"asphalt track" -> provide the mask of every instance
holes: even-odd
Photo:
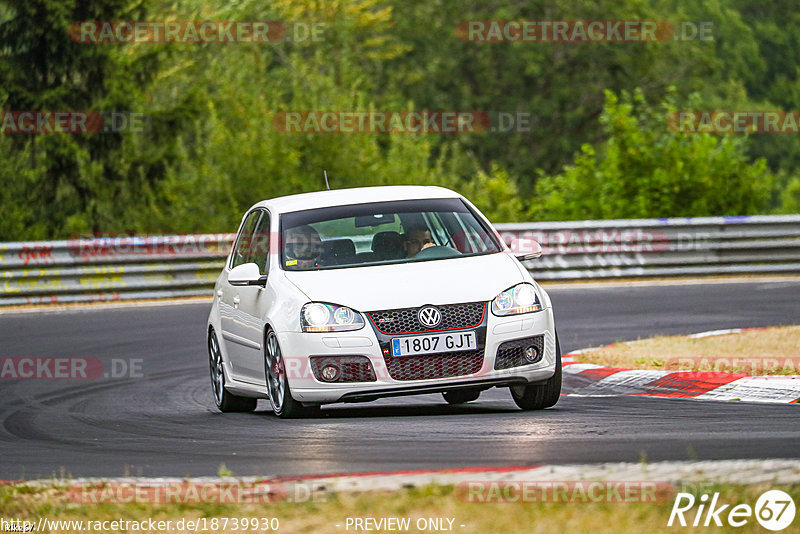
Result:
[[[800,458],[800,406],[626,397],[563,397],[555,408],[535,413],[518,412],[506,389],[485,391],[478,402],[458,407],[445,406],[439,394],[325,408],[322,418],[286,421],[273,417],[265,400],[254,414],[219,414],[212,405],[203,332],[209,304],[193,304],[29,314],[0,314],[0,357],[99,357],[109,369],[112,359],[141,359],[141,377],[86,380],[1,380],[0,390],[0,479],[60,476],[197,476],[218,474],[221,465],[239,475],[298,475],[479,466],[618,461],[757,458]],[[684,284],[640,287],[563,287],[551,289],[563,351],[658,334],[682,334],[722,328],[800,324],[800,281]]]

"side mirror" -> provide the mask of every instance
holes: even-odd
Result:
[[[530,240],[530,246],[523,247],[530,250],[523,254],[515,254],[516,259],[521,262],[536,259],[542,256],[543,252],[540,244],[536,241]],[[517,244],[519,247],[519,242]]]
[[[232,269],[228,276],[228,282],[234,286],[255,286],[253,285],[265,286],[267,277],[260,274],[259,267],[254,263],[247,263],[236,266]]]
[[[529,253],[521,255],[517,255],[515,256],[518,261],[522,262],[534,259],[536,259],[542,256],[542,252],[540,250],[539,252],[533,253]]]

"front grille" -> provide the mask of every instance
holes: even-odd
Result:
[[[494,366],[495,370],[511,368],[536,363],[542,359],[544,351],[544,335],[539,335],[532,337],[525,338],[504,342],[498,347]],[[531,362],[527,361],[524,356],[525,349],[531,346],[538,348],[538,356],[535,361]]]
[[[377,380],[374,370],[370,361],[366,356],[311,356],[310,361],[311,367],[314,375],[317,380],[328,383],[355,382],[373,382]],[[336,379],[329,381],[322,378],[321,370],[327,365],[334,365],[339,371]]]
[[[391,378],[395,380],[420,380],[464,376],[477,373],[483,365],[484,355],[483,349],[452,352],[443,354],[406,356],[397,357],[386,355],[384,357]]]
[[[419,308],[409,308],[371,312],[367,314],[378,330],[385,334],[403,334],[477,327],[482,323],[486,306],[485,302],[468,303],[437,306],[442,315],[441,323],[432,329],[424,326],[419,322],[417,315]]]

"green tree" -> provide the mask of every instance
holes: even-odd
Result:
[[[234,228],[243,210],[261,199],[324,189],[323,170],[327,170],[333,188],[379,185],[410,184],[458,186],[455,168],[470,166],[470,161],[454,150],[431,157],[434,140],[431,135],[411,134],[285,133],[275,128],[275,113],[282,111],[323,110],[414,109],[413,103],[390,107],[371,94],[367,67],[399,53],[390,33],[392,23],[390,10],[377,8],[374,0],[324,3],[305,1],[265,3],[251,1],[232,6],[220,3],[214,12],[201,14],[209,19],[301,21],[305,24],[321,24],[323,40],[315,42],[288,42],[265,46],[235,45],[212,45],[180,51],[176,67],[160,78],[159,100],[190,85],[199,86],[203,112],[180,137],[184,157],[171,164],[148,209],[149,219],[142,224],[149,229],[167,228],[181,232]],[[192,5],[184,16],[199,18]]]
[[[3,81],[0,97],[4,110],[58,111],[69,110],[123,113],[142,112],[150,118],[148,131],[142,135],[130,131],[117,133],[24,135],[15,136],[3,149],[11,160],[26,159],[25,188],[5,198],[6,205],[21,204],[25,209],[16,209],[16,220],[0,223],[0,233],[22,238],[62,237],[75,232],[110,232],[131,230],[146,217],[140,210],[143,196],[161,180],[177,146],[175,132],[191,113],[191,93],[182,96],[180,103],[169,108],[147,105],[146,90],[158,73],[158,66],[167,54],[163,45],[128,49],[123,45],[95,45],[75,42],[68,37],[72,22],[90,20],[147,20],[146,2],[138,0],[101,0],[90,2],[78,0],[31,0],[23,2],[2,2],[0,25],[0,77]]]
[[[536,219],[586,219],[729,215],[738,215],[762,212],[768,203],[774,180],[763,159],[751,163],[746,153],[745,139],[741,137],[675,132],[666,127],[666,116],[677,109],[670,99],[658,106],[649,106],[639,90],[632,95],[623,92],[621,100],[610,90],[606,94],[606,104],[600,120],[608,139],[596,147],[584,145],[572,164],[567,166],[558,174],[540,176],[530,210],[531,216]]]

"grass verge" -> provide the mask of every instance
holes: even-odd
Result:
[[[564,532],[587,533],[652,533],[675,529],[688,533],[709,531],[707,527],[666,527],[674,501],[674,494],[666,496],[655,503],[631,503],[537,502],[492,504],[468,502],[464,492],[458,492],[454,486],[429,486],[390,492],[346,493],[327,495],[316,502],[281,502],[274,504],[181,504],[157,505],[142,503],[114,504],[77,504],[64,486],[37,486],[18,485],[0,487],[0,517],[28,520],[37,525],[41,517],[63,521],[90,521],[123,520],[129,521],[206,519],[208,526],[215,517],[219,523],[211,532],[271,532],[270,528],[232,529],[232,518],[277,518],[278,533],[340,533],[357,531],[346,527],[347,518],[409,518],[411,527],[406,532],[419,532],[417,520],[435,518],[452,519],[452,531],[463,533],[543,533]],[[742,485],[725,484],[697,487],[691,492],[697,496],[719,492],[719,504],[730,504],[728,511],[738,503],[755,507],[759,496],[766,490],[782,489],[800,504],[800,486]],[[750,517],[745,527],[711,528],[715,532],[763,532],[755,517]],[[80,530],[43,528],[42,532],[76,532]],[[696,506],[685,515],[690,526],[697,511]],[[221,527],[222,518],[228,518],[228,528]],[[111,528],[102,532],[120,532],[124,530]],[[100,532],[85,527],[81,532]],[[727,511],[721,515],[724,524]],[[178,532],[175,528],[162,532]],[[128,526],[127,532],[137,531]]]
[[[800,375],[800,326],[787,326],[753,330],[747,330],[740,333],[697,338],[687,336],[657,337],[613,345],[574,356],[576,361],[610,367],[634,369],[685,370],[739,373],[754,375]]]

